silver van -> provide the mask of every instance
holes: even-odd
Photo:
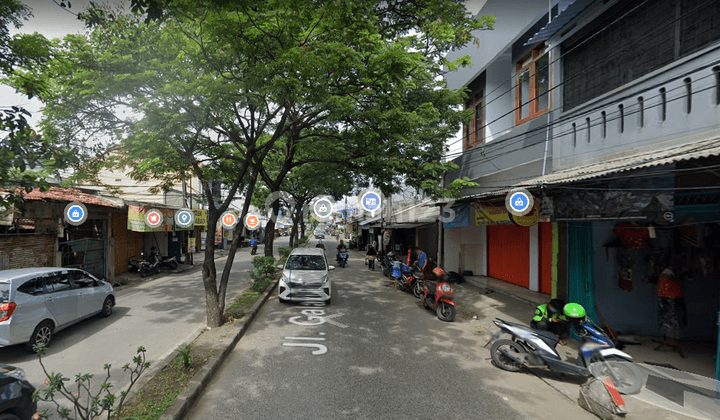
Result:
[[[73,324],[97,314],[104,317],[111,315],[115,302],[115,294],[111,285],[82,270],[58,267],[35,268],[4,270],[0,271],[0,347],[25,343],[28,350],[32,351],[34,345],[41,343],[49,345],[53,334]]]

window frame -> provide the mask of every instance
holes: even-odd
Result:
[[[545,114],[552,108],[552,98],[550,93],[551,89],[551,82],[549,51],[545,51],[545,45],[541,44],[516,62],[515,69],[515,125],[521,124]],[[539,97],[537,93],[537,62],[544,57],[548,57],[548,89],[546,93],[548,96],[547,107],[543,109],[537,109],[539,105]],[[529,96],[528,100],[529,112],[528,116],[522,118],[522,110],[521,95],[522,85],[520,81],[520,76],[527,70],[529,74]]]
[[[464,150],[470,149],[484,142],[485,115],[484,108],[484,95],[482,90],[473,94],[470,99],[466,101],[465,105],[466,109],[472,109],[472,117],[469,123],[466,123],[463,128],[463,142]],[[479,129],[477,126],[478,121],[477,114],[478,106],[481,112],[480,125]]]

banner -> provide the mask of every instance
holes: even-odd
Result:
[[[193,253],[197,252],[196,245],[196,238],[188,238],[188,252]]]
[[[208,215],[207,214],[207,210],[195,209],[193,211],[195,215],[195,221],[194,225],[197,226],[207,226]]]
[[[131,205],[128,205],[128,220],[127,229],[131,231],[140,232],[168,232],[174,230],[174,210],[170,209],[159,209],[163,214],[163,222],[161,226],[152,229],[145,224],[145,219],[146,213],[151,207]]]
[[[519,216],[511,215],[510,217],[515,224],[521,226],[529,227],[534,225],[538,223],[540,218],[540,205],[538,200],[534,200],[534,204],[532,210],[527,214],[523,216]]]
[[[444,228],[457,228],[470,226],[471,220],[471,207],[469,204],[465,204],[451,209],[456,214],[453,220],[444,224]],[[443,216],[447,217],[446,214],[448,213],[444,213]],[[444,211],[446,209],[441,209]]]
[[[474,203],[475,209],[475,223],[477,226],[497,224],[511,224],[510,216],[504,203],[498,201],[495,205],[487,204]]]

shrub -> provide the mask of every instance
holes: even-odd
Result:
[[[47,347],[42,343],[34,346],[40,364],[46,377],[45,384],[47,388],[35,391],[32,398],[36,401],[54,402],[57,413],[62,419],[80,418],[85,419],[93,419],[101,417],[112,418],[120,418],[121,410],[129,391],[141,376],[149,367],[150,363],[146,361],[145,354],[146,350],[142,346],[138,348],[137,353],[132,362],[135,366],[131,367],[129,363],[123,366],[123,370],[130,373],[130,384],[126,391],[120,392],[120,398],[109,391],[112,386],[109,381],[111,364],[105,364],[104,369],[107,373],[99,390],[95,393],[91,392],[91,380],[94,375],[78,373],[75,377],[74,384],[74,392],[66,386],[66,382],[71,386],[71,378],[65,377],[60,373],[48,373],[42,359]],[[34,414],[33,419],[46,419],[50,417],[46,409]],[[55,398],[62,397],[72,403],[72,410],[60,404]],[[74,413],[74,417],[70,416]]]
[[[264,290],[270,283],[275,272],[276,267],[275,266],[276,262],[274,257],[270,256],[262,256],[260,257],[254,257],[252,261],[254,268],[249,270],[249,274],[253,282],[253,289],[257,291]]]
[[[281,259],[287,259],[288,255],[289,256],[293,249],[293,247],[280,247],[278,248]]]
[[[179,346],[178,350],[180,358],[178,360],[178,366],[187,368],[191,367],[193,363],[193,359],[191,354],[191,350],[192,344],[187,345]]]

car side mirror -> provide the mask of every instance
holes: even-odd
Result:
[[[331,271],[335,269],[335,266],[330,265],[329,267],[328,265],[328,271]]]
[[[285,266],[281,265],[277,265],[276,267],[280,269],[281,269]]]

